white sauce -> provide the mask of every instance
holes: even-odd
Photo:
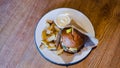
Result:
[[[63,28],[69,24],[70,24],[71,20],[71,18],[67,15],[69,14],[62,14],[58,15],[55,21],[56,25],[60,28]]]

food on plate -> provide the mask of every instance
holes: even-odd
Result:
[[[63,53],[64,51],[70,53],[76,53],[82,48],[84,43],[85,43],[84,39],[84,35],[79,32],[78,30],[71,26],[69,28],[70,21],[71,23],[71,19],[68,15],[64,14],[60,14],[62,15],[58,15],[58,16],[55,21],[56,21],[56,23],[52,20],[47,20],[46,22],[46,26],[44,30],[42,32],[42,40],[40,48],[41,48],[41,49],[45,47],[49,49],[51,51],[55,51],[56,54],[59,55]]]
[[[70,19],[69,14],[61,14],[57,16],[55,20],[56,25],[60,28],[64,28],[66,25],[70,24],[71,20],[71,17]]]
[[[63,48],[63,50],[70,53],[74,53],[78,52],[81,48],[82,47],[83,47],[84,42],[84,38],[82,34],[80,34],[80,32],[75,29],[71,27],[67,27],[69,28],[65,28],[62,30],[61,39],[61,44]]]
[[[63,49],[60,49],[56,51],[56,54],[59,55],[63,53]]]
[[[57,53],[58,55],[62,53],[63,51],[62,47],[59,47],[62,45],[59,44],[58,48],[56,44],[55,44],[57,37],[58,33],[60,30],[55,24],[53,20],[47,20],[45,24],[46,24],[46,26],[44,30],[42,32],[42,39],[40,48],[43,49],[45,47],[46,47],[51,51],[56,51],[56,55]]]

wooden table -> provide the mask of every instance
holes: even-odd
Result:
[[[84,13],[91,21],[94,27],[96,34],[96,38],[100,39],[99,40],[99,43],[97,47],[93,50],[87,58],[81,62],[75,65],[70,66],[67,68],[120,68],[120,0],[0,0],[0,68],[47,68],[66,68],[65,66],[61,66],[53,64],[44,59],[39,53],[36,48],[34,41],[34,31],[37,23],[44,14],[51,10],[64,7],[76,9]]]

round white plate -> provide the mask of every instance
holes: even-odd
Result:
[[[70,14],[70,15],[77,23],[78,25],[79,23],[79,26],[86,30],[88,32],[94,37],[95,37],[95,33],[92,25],[89,19],[82,13],[81,12],[74,9],[68,8],[60,8],[53,10],[44,15],[40,20],[37,25],[35,31],[34,38],[36,45],[37,48],[40,54],[47,60],[53,63],[61,65],[71,65],[79,62],[85,58],[89,54],[92,49],[93,48],[89,49],[88,49],[84,51],[82,51],[82,53],[75,56],[71,62],[67,63],[65,63],[63,59],[59,56],[55,54],[51,51],[50,51],[46,48],[41,50],[39,47],[40,47],[41,41],[42,40],[41,36],[42,32],[45,27],[46,20],[48,19],[53,20],[60,14],[66,13]]]

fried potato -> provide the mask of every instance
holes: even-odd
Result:
[[[40,47],[42,49],[46,48],[45,47],[44,44],[41,44]]]
[[[49,44],[50,47],[55,47],[55,43],[51,42]]]
[[[45,23],[46,27],[44,28],[46,29],[50,27],[50,24],[49,23]]]
[[[54,33],[55,28],[54,30],[54,28],[55,24],[51,24],[50,27],[47,28],[46,31],[47,34],[51,34]]]
[[[48,29],[52,31],[54,31],[54,28],[55,24],[51,24],[49,28]]]
[[[56,47],[48,47],[49,50],[54,51],[56,50]]]
[[[48,43],[46,41],[42,40],[41,43],[44,44],[45,47],[49,47]]]
[[[50,24],[54,23],[53,22],[53,20],[47,20],[46,22]]]
[[[46,34],[52,34],[54,32],[48,29],[46,30]]]
[[[53,34],[47,38],[47,42],[50,42],[56,39],[56,38],[55,34]]]
[[[54,26],[55,30],[58,32],[61,30],[56,26]]]
[[[59,55],[63,53],[63,49],[60,49],[56,51],[56,54]]]
[[[42,33],[42,40],[46,40],[47,36],[46,34],[46,30],[43,30]]]
[[[53,51],[55,51],[57,55],[60,55],[63,51],[63,50],[60,44],[58,45],[55,44],[55,42],[57,38],[58,32],[61,30],[55,25],[54,21],[50,20],[47,20],[46,23],[46,27],[44,31],[43,29],[42,35],[42,39],[41,43],[42,43],[40,47],[42,49],[46,47],[50,50]]]

